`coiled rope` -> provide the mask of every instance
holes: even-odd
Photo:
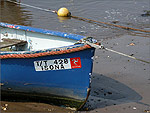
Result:
[[[75,16],[70,15],[70,17],[84,21],[90,22],[91,24],[91,22],[96,23],[94,22],[107,25],[116,27],[121,28],[126,30],[130,30],[143,32],[150,33],[150,31],[146,30],[140,29],[129,27],[118,25],[105,22],[98,21],[86,18]],[[9,0],[6,0],[6,1],[20,5],[26,6],[29,7],[40,10],[48,12],[56,13],[57,15],[57,11],[55,10],[50,9],[46,9],[34,6],[22,3]]]

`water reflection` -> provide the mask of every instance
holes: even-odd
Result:
[[[62,17],[58,16],[59,22],[64,22],[66,20],[71,19],[71,17]]]
[[[32,14],[29,13],[31,12],[24,9],[26,8],[19,6],[21,5],[17,5],[13,3],[8,2],[5,0],[1,0],[0,5],[0,21],[3,22],[14,24],[26,25],[30,26],[32,22]],[[15,1],[17,0],[12,0]]]

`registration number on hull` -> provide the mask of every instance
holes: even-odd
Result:
[[[34,61],[34,66],[36,71],[41,71],[56,70],[61,70],[68,69],[81,68],[81,61],[80,57],[76,57],[74,58],[70,58],[60,59],[46,60]]]

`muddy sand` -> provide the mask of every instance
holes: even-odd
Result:
[[[150,64],[146,63],[136,60],[132,59],[104,50],[96,50],[94,61],[92,81],[91,88],[91,92],[87,102],[83,108],[89,111],[85,111],[91,113],[97,113],[95,112],[102,113],[150,113]],[[150,61],[150,36],[148,35],[144,36],[140,34],[139,35],[128,34],[130,35],[125,35],[120,37],[114,38],[116,39],[103,40],[103,45],[108,48],[121,52],[125,53],[129,55],[146,61]],[[67,109],[60,107],[42,103],[33,103],[13,102],[1,101],[1,106],[6,108],[1,108],[2,112],[58,112],[66,112],[64,113],[70,112],[74,112],[74,110]],[[81,112],[86,112],[84,111],[78,111]]]

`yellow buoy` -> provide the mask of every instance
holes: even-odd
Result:
[[[60,8],[57,13],[58,16],[65,17],[71,16],[71,14],[67,8],[63,7],[64,8]]]

